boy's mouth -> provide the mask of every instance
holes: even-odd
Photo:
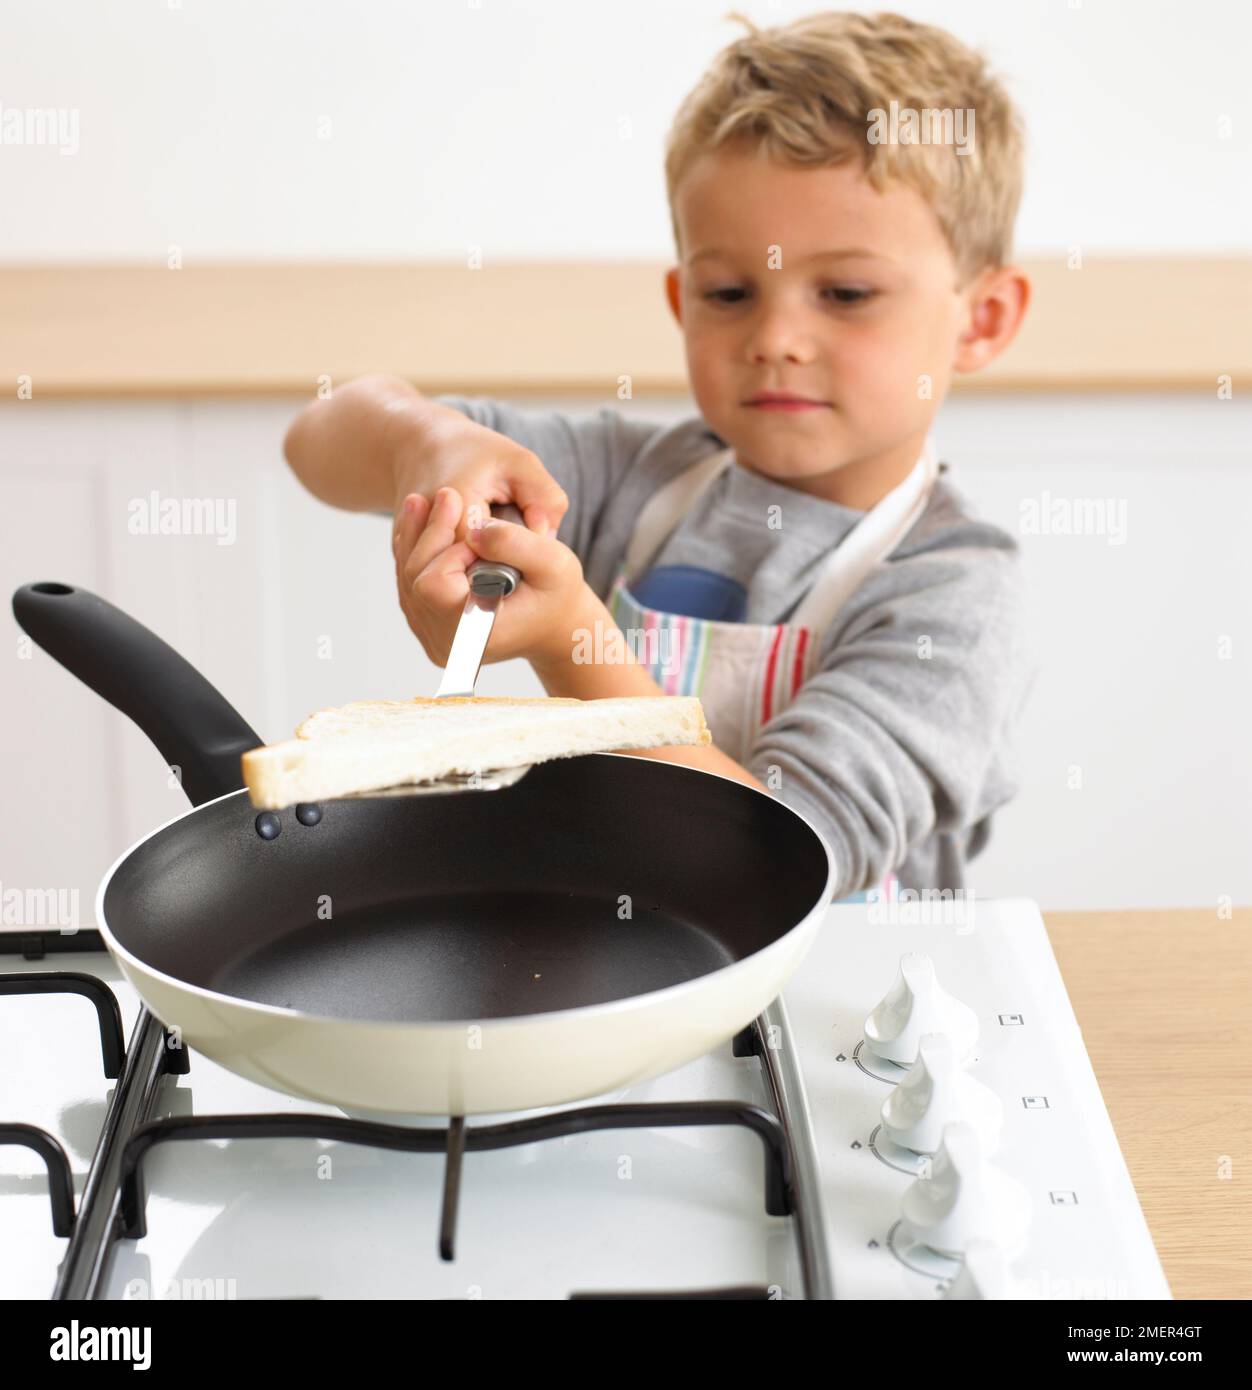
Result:
[[[802,411],[828,408],[827,402],[784,391],[765,390],[757,393],[743,402],[744,406],[767,410]]]

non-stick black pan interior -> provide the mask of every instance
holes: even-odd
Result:
[[[281,833],[269,841],[256,833],[256,814],[243,791],[209,804],[148,839],[119,865],[104,893],[104,922],[121,945],[149,966],[189,983],[231,995],[333,1017],[416,1022],[518,1016],[607,1002],[679,983],[741,960],[781,937],[822,902],[829,869],[822,841],[802,818],[768,795],[731,781],[653,760],[601,754],[539,764],[511,789],[422,797],[327,801],[317,824],[304,825],[291,808],[279,813]]]

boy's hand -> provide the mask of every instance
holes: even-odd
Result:
[[[460,494],[452,487],[439,489],[432,506],[419,493],[408,496],[396,518],[393,539],[399,600],[410,627],[432,662],[445,667],[457,625],[470,590],[466,570],[479,557],[513,564],[524,576],[518,588],[500,603],[483,662],[495,662],[520,656],[545,663],[572,651],[573,629],[588,590],[578,557],[552,535],[503,521],[486,521],[481,528],[468,528],[469,542],[456,539],[466,506]]]
[[[398,512],[406,495],[416,493],[431,501],[440,487],[453,487],[463,499],[464,510],[457,526],[457,540],[466,541],[468,530],[490,519],[490,505],[510,501],[519,507],[529,528],[536,531],[547,521],[554,536],[570,504],[567,496],[536,455],[513,440],[471,420],[454,409],[423,400],[419,416],[415,421],[411,407],[396,410],[392,426],[394,505]]]

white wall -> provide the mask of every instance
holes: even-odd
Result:
[[[671,252],[661,167],[662,140],[675,108],[716,51],[743,31],[723,18],[733,0],[379,0],[125,0],[105,5],[95,0],[2,0],[0,105],[77,110],[79,150],[68,158],[52,148],[0,145],[0,260],[125,258],[164,264],[170,244],[181,246],[186,263],[221,258],[434,257],[461,260],[472,243],[488,258],[657,257]],[[1247,79],[1252,7],[1227,0],[899,0],[902,13],[947,27],[987,53],[1009,81],[1025,113],[1031,146],[1018,246],[1024,254],[1055,254],[1077,244],[1085,254],[1246,251],[1252,244],[1252,97]],[[784,22],[819,6],[746,0],[739,6],[762,25]]]

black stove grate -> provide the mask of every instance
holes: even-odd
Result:
[[[117,999],[103,979],[77,972],[0,973],[0,995],[78,993],[92,1001],[98,1014],[104,1075],[119,1078],[76,1213],[70,1163],[56,1137],[33,1125],[0,1122],[0,1143],[22,1144],[42,1156],[47,1167],[54,1233],[70,1240],[53,1299],[100,1298],[117,1240],[141,1238],[147,1233],[143,1159],[158,1144],[199,1140],[310,1138],[409,1152],[444,1154],[444,1180],[438,1244],[441,1259],[454,1260],[463,1154],[608,1129],[738,1125],[760,1137],[764,1158],[764,1205],[770,1216],[795,1216],[806,1297],[820,1297],[823,1272],[814,1257],[813,1206],[805,1199],[786,1120],[787,1098],[759,1019],[733,1039],[734,1056],[761,1058],[775,1112],[739,1100],[586,1105],[494,1124],[468,1125],[463,1117],[451,1117],[448,1126],[417,1129],[330,1115],[274,1113],[154,1118],[162,1077],[189,1072],[189,1053],[141,1006],[127,1054]],[[664,1292],[572,1293],[572,1299],[757,1299],[777,1296],[777,1291],[751,1287]],[[0,948],[34,959],[72,939],[77,951],[105,948],[97,933],[23,935]]]

